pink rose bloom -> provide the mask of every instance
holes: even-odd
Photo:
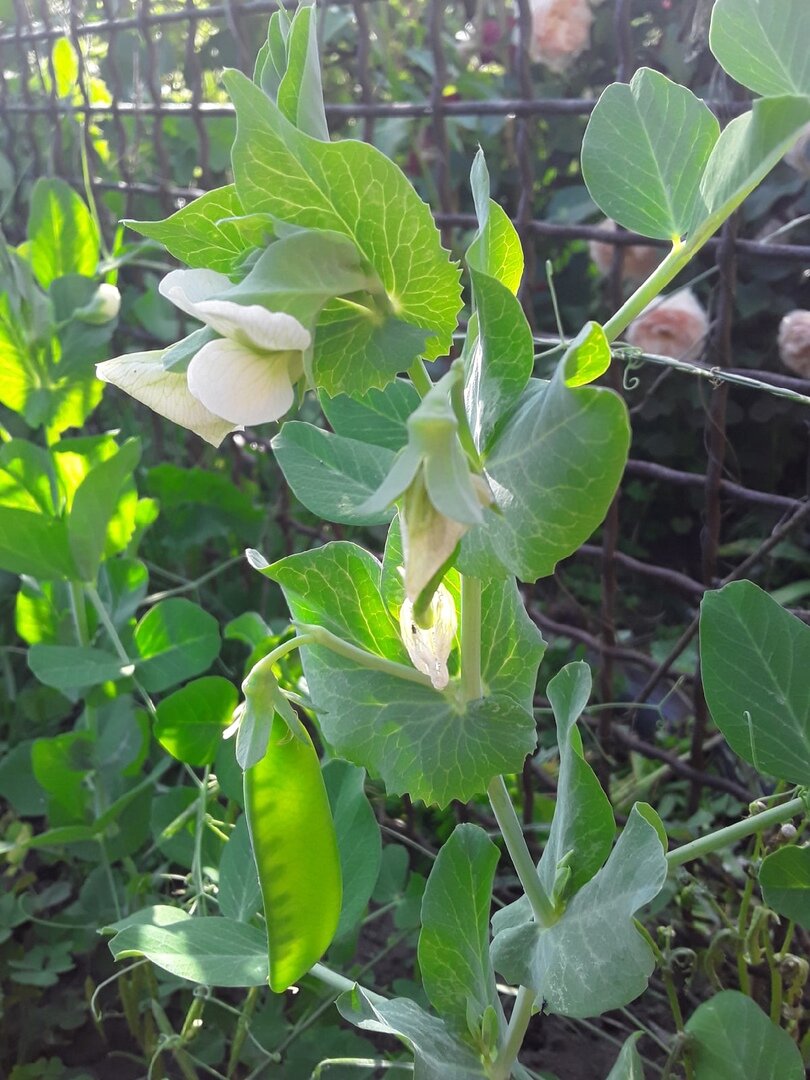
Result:
[[[630,325],[625,336],[626,341],[646,353],[666,356],[676,359],[696,360],[708,332],[709,324],[707,314],[691,289],[685,289],[655,301]]]
[[[590,31],[593,17],[587,0],[531,0],[532,16],[532,37],[530,53],[532,59],[543,64],[553,71],[559,73],[563,72],[577,56],[587,49],[590,43]]]
[[[787,314],[782,320],[779,328],[778,341],[780,356],[785,367],[799,376],[810,380],[810,310],[796,309]]]
[[[624,280],[635,282],[643,282],[658,267],[664,256],[664,250],[655,247],[643,245],[632,245],[623,248],[624,256],[622,264],[622,275]],[[589,241],[589,255],[602,276],[608,276],[612,266],[614,246],[600,241]],[[601,223],[598,227],[606,232],[616,231],[616,223],[608,219]]]

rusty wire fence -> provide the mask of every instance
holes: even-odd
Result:
[[[800,407],[740,389],[723,376],[744,375],[807,395],[810,382],[780,370],[772,342],[776,316],[802,304],[803,273],[810,262],[810,234],[801,211],[810,198],[797,179],[783,176],[766,214],[736,216],[709,245],[698,267],[712,322],[699,363],[713,371],[710,382],[658,370],[630,380],[618,360],[608,377],[634,415],[635,441],[625,481],[599,536],[529,594],[530,610],[549,640],[581,646],[598,669],[597,688],[603,706],[592,732],[605,762],[634,750],[688,783],[692,808],[706,785],[744,800],[756,793],[753,777],[734,774],[712,735],[694,652],[699,601],[704,590],[743,576],[779,583],[810,574],[802,549],[810,521],[805,419]],[[725,121],[746,105],[738,90],[720,78],[705,48],[705,2],[689,0],[676,18],[666,0],[607,0],[595,9],[594,44],[567,80],[551,76],[531,59],[532,14],[529,0],[471,0],[451,4],[428,0],[336,0],[319,5],[328,118],[334,134],[372,141],[395,157],[433,207],[447,244],[459,253],[475,222],[465,180],[478,142],[487,150],[496,197],[512,216],[525,246],[527,271],[521,296],[535,333],[548,335],[554,325],[544,264],[553,261],[564,314],[572,323],[614,311],[623,298],[622,254],[629,244],[653,243],[621,231],[605,236],[576,169],[577,151],[595,97],[612,78],[627,79],[642,62],[665,69],[680,48],[693,86]],[[229,0],[204,6],[192,0],[14,0],[16,18],[0,30],[0,134],[8,232],[19,234],[32,179],[52,173],[91,187],[109,230],[121,216],[161,217],[203,191],[227,181],[233,114],[216,78],[226,64],[249,72],[275,4],[269,0]],[[609,241],[615,248],[611,272],[599,281],[588,259],[587,241]],[[524,818],[532,821],[534,792],[551,783],[541,766],[529,762],[524,775]],[[60,85],[53,46],[66,38],[77,67],[70,86]],[[662,746],[671,723],[690,733],[691,750],[680,756]],[[793,555],[787,571],[777,557],[787,546]],[[638,707],[665,698],[656,715]]]

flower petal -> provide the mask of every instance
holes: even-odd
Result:
[[[159,284],[159,293],[185,313],[201,321],[205,321],[196,309],[198,304],[232,287],[232,283],[226,275],[214,271],[202,269],[192,269],[188,270],[175,270],[166,275]]]
[[[254,425],[280,419],[293,405],[294,394],[289,365],[297,358],[296,354],[280,353],[274,356],[258,353],[233,340],[221,338],[205,344],[192,359],[187,372],[189,390],[204,405],[238,425]]]
[[[452,650],[457,629],[457,619],[454,602],[448,590],[440,583],[429,606],[433,624],[428,628],[421,628],[414,620],[412,602],[406,598],[400,610],[400,630],[403,643],[415,668],[428,676],[435,689],[444,690],[449,683],[448,659]]]
[[[235,429],[236,425],[211,412],[189,391],[185,374],[165,370],[162,365],[162,351],[154,351],[124,355],[96,365],[96,374],[99,379],[118,387],[162,416],[192,431],[214,446],[218,446],[227,434]]]
[[[282,312],[272,312],[260,305],[242,305],[226,300],[209,300],[195,305],[196,317],[201,319],[219,334],[261,351],[304,351],[311,343],[311,334],[295,317]]]

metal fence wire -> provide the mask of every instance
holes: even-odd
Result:
[[[583,647],[599,668],[598,688],[603,704],[622,696],[642,704],[669,696],[662,718],[685,711],[693,720],[691,754],[683,759],[660,747],[638,708],[603,708],[595,734],[604,759],[632,750],[661,760],[667,769],[690,783],[693,806],[705,784],[747,798],[749,778],[725,774],[708,721],[693,651],[699,599],[705,589],[742,576],[766,574],[786,542],[806,534],[808,523],[806,433],[799,407],[736,388],[732,380],[750,378],[807,395],[810,382],[781,372],[772,346],[764,345],[764,362],[739,364],[734,320],[763,281],[772,292],[787,291],[781,307],[799,306],[802,273],[810,263],[810,230],[771,223],[781,242],[761,238],[738,215],[708,246],[697,271],[710,282],[711,327],[699,364],[711,371],[711,381],[671,377],[667,368],[630,381],[617,360],[609,377],[635,414],[636,439],[623,487],[600,534],[530,595],[530,610],[548,637],[563,637]],[[709,103],[723,122],[746,106],[737,89],[721,79],[705,49],[704,0],[679,0],[676,20],[669,0],[606,0],[595,11],[594,44],[569,84],[531,61],[532,0],[332,0],[318,5],[328,117],[333,134],[372,141],[397,159],[433,208],[447,244],[459,252],[475,223],[466,179],[477,142],[487,149],[495,196],[512,216],[524,244],[527,270],[521,297],[534,331],[547,334],[554,324],[544,263],[553,260],[565,312],[572,321],[617,308],[622,299],[622,263],[627,245],[656,243],[622,231],[604,232],[576,167],[585,122],[601,89],[614,78],[627,80],[641,63],[665,67],[673,39],[694,79],[712,89]],[[229,0],[204,6],[181,0],[13,0],[15,16],[0,29],[0,183],[8,231],[21,237],[28,190],[37,175],[58,175],[91,188],[110,228],[118,217],[159,218],[227,179],[234,114],[217,81],[224,65],[251,72],[273,0]],[[610,273],[598,283],[585,246],[593,240],[611,244],[615,252]],[[676,438],[687,407],[696,418],[687,454]],[[663,623],[675,629],[663,655],[648,648]],[[524,779],[525,815],[530,820],[536,776],[528,765]],[[792,215],[810,196],[783,180]],[[671,515],[668,541],[649,522],[656,514]],[[773,422],[789,433],[780,457],[773,446]],[[659,32],[660,19],[669,19],[667,41]]]

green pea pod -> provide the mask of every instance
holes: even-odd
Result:
[[[274,992],[283,992],[321,958],[331,942],[339,920],[342,898],[342,884],[336,835],[317,754],[308,734],[305,741],[292,735],[280,715],[274,716],[267,752],[263,758],[244,772],[246,815],[263,898],[268,937],[270,986]]]

